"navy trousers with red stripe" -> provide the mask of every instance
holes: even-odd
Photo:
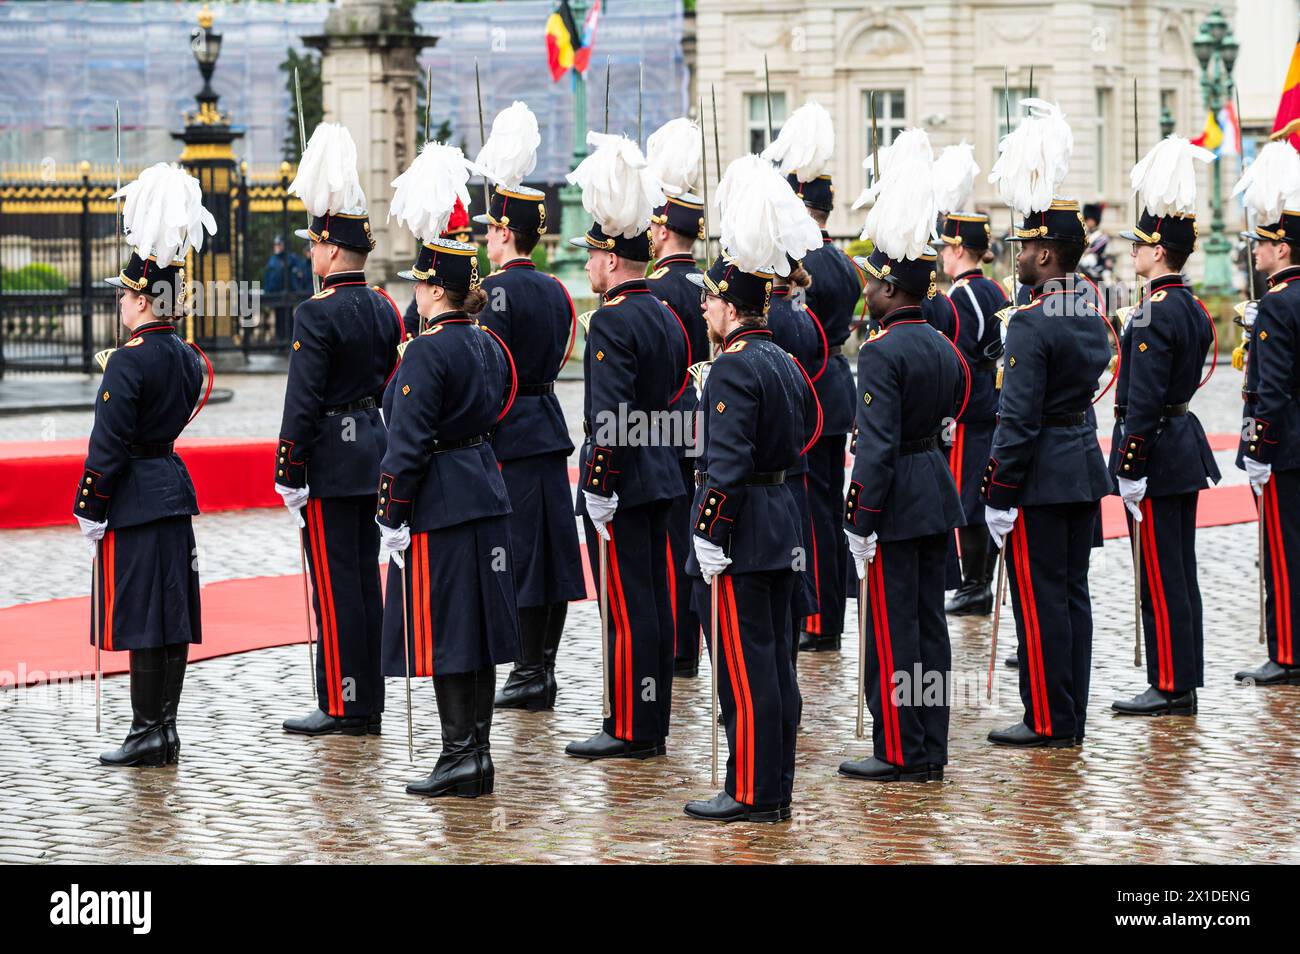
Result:
[[[618,509],[610,526],[612,536],[608,545],[609,573],[607,664],[610,690],[610,718],[603,721],[604,732],[626,741],[657,741],[669,734],[675,628],[667,578],[666,542],[670,501],[659,502]],[[600,585],[598,537],[590,521],[583,517],[593,581]]]
[[[804,624],[807,632],[826,637],[833,637],[842,634],[847,588],[847,573],[851,572],[846,541],[843,530],[846,434],[822,436],[807,453],[807,483],[810,513],[812,518],[812,539],[809,543],[810,563],[818,594],[818,612],[806,619]]]
[[[1298,664],[1293,638],[1296,615],[1295,607],[1300,601],[1300,470],[1273,472],[1261,498],[1257,498],[1263,509],[1265,548],[1263,567],[1266,593],[1266,624],[1270,660],[1281,665],[1295,668]]]
[[[690,535],[691,519],[690,511],[694,489],[694,470],[696,458],[686,457],[681,460],[686,495],[673,500],[670,508],[667,539],[667,550],[669,591],[674,610],[675,634],[675,660],[694,665],[698,663],[701,643],[701,622],[693,607],[691,578],[686,575],[685,566],[691,551]]]
[[[1084,734],[1090,680],[1092,649],[1092,612],[1088,581],[1090,551],[1100,511],[1098,502],[1021,507],[1015,525],[1004,543],[1006,566],[1011,585],[1017,632],[1020,694],[1025,708],[1024,723],[1038,734],[1058,738],[1081,738]]]
[[[951,648],[944,607],[944,569],[948,539],[945,533],[879,543],[867,576],[865,698],[873,720],[874,757],[897,766],[946,765],[950,701]]]
[[[792,798],[797,732],[801,703],[792,657],[791,602],[796,583],[794,571],[765,572],[718,576],[719,697],[729,749],[725,788],[728,795],[746,805],[773,807],[789,804]],[[702,618],[711,618],[710,586],[694,578],[695,605]]]
[[[381,642],[383,610],[378,562],[379,531],[374,519],[375,495],[354,497],[310,499],[302,514],[306,522],[302,537],[312,581],[312,601],[317,623],[316,678],[319,708],[330,715],[353,717],[381,713],[384,706],[384,686],[381,671]]]
[[[1182,693],[1203,685],[1203,643],[1202,604],[1197,577],[1195,543],[1198,493],[1144,498],[1140,506],[1144,518],[1141,526],[1142,608],[1144,638],[1149,684],[1165,691]],[[1133,519],[1125,510],[1131,536],[1133,532]]]

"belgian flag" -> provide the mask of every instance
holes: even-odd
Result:
[[[571,67],[579,73],[585,73],[589,64],[596,24],[600,15],[601,0],[595,0],[583,26],[580,31],[567,0],[561,0],[549,17],[546,26],[546,37],[548,64],[553,82],[559,80]]]
[[[1287,138],[1296,149],[1300,150],[1300,40],[1298,40],[1291,59],[1284,83],[1284,87],[1278,109],[1271,138],[1276,140]]]

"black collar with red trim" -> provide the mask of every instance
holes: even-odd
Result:
[[[774,297],[784,297],[788,295],[789,291],[789,285],[774,285],[771,291],[771,295]]]
[[[604,301],[608,302],[621,295],[632,293],[649,291],[649,288],[644,278],[627,280],[607,290],[604,294]]]
[[[773,337],[772,332],[766,328],[758,328],[741,326],[734,329],[725,336],[724,343],[724,348],[728,347],[740,338],[750,336],[759,336],[769,338]]]
[[[176,327],[173,323],[166,321],[156,320],[148,322],[139,326],[133,331],[128,340],[136,338],[148,333],[165,332],[175,333]]]
[[[1160,289],[1176,285],[1185,285],[1185,280],[1182,274],[1174,272],[1152,278],[1147,284],[1146,291],[1148,294]]]
[[[653,264],[655,269],[672,265],[684,265],[692,269],[697,268],[697,263],[692,254],[687,252],[670,254],[659,259]]]
[[[823,244],[828,244],[833,241],[827,230],[823,229],[822,228],[821,233]]]
[[[514,268],[536,269],[536,265],[531,258],[521,257],[508,261],[501,266],[501,271],[505,271]]]
[[[954,281],[954,282],[975,277],[986,277],[981,269],[977,268],[973,268],[959,274]]]
[[[1300,279],[1300,266],[1289,266],[1268,277],[1268,283],[1271,288],[1281,283],[1297,279]]]
[[[426,320],[426,330],[440,324],[449,323],[473,323],[473,319],[464,311],[446,311]]]
[[[322,281],[322,287],[327,288],[347,284],[364,284],[366,281],[363,269],[329,273]]]
[[[880,326],[884,328],[896,323],[917,320],[924,320],[923,312],[920,305],[903,305],[890,312],[881,319]]]

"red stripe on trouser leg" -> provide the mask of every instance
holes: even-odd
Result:
[[[672,549],[671,539],[665,534],[666,565],[667,570],[669,615],[673,622],[673,634],[674,654],[677,649],[677,622],[676,581],[674,555]]]
[[[102,611],[103,621],[101,635],[101,645],[104,650],[113,651],[113,620],[115,605],[115,533],[110,531],[105,533],[103,546],[101,552],[102,573],[104,582],[101,588]]]
[[[608,524],[609,538],[607,545],[608,575],[607,581],[609,610],[614,622],[615,635],[613,648],[614,666],[614,679],[610,694],[615,725],[615,737],[631,742],[633,735],[632,716],[632,681],[630,668],[631,633],[619,568],[612,524]]]
[[[805,499],[810,502],[808,507],[809,515],[810,552],[812,558],[813,580],[814,590],[818,596],[819,604],[821,593],[815,520],[812,516],[811,496],[809,491],[807,474],[804,474],[804,481]],[[816,635],[821,633],[820,611],[805,618],[804,628],[808,633]]]
[[[1041,639],[1041,634],[1032,577],[1025,520],[1023,516],[1013,527],[1011,534],[1011,542],[1017,573],[1018,590],[1020,594],[1033,707],[1034,729],[1037,734],[1050,736],[1052,732],[1051,716],[1045,682],[1045,669]]]
[[[886,748],[886,761],[901,766],[903,761],[899,723],[892,692],[892,681],[893,665],[883,571],[883,548],[878,548],[875,558],[869,566],[868,583],[875,634],[877,657],[880,670],[881,716]]]
[[[1152,503],[1150,499],[1144,499],[1139,506],[1145,518],[1141,534],[1144,568],[1148,574],[1149,590],[1155,623],[1158,667],[1158,686],[1161,690],[1170,691],[1174,688],[1172,652],[1168,612],[1163,585]]]
[[[422,546],[422,587],[424,598],[422,602],[422,607],[426,668],[427,674],[431,676],[435,675],[433,638],[435,634],[432,629],[431,616],[431,574],[429,562],[429,540],[427,532],[423,535]]]
[[[1282,665],[1293,665],[1292,627],[1289,581],[1276,480],[1271,480],[1266,484],[1262,504],[1266,518],[1265,528],[1272,568],[1274,599],[1274,619],[1278,661]]]
[[[329,569],[321,501],[317,499],[309,502],[308,510],[311,544],[317,570],[316,582],[321,619],[319,652],[323,654],[327,699],[328,715],[339,716],[343,715],[340,701],[341,691],[337,674],[336,633],[331,577]]]
[[[736,801],[746,804],[754,804],[754,719],[753,704],[743,654],[738,613],[733,582],[729,576],[721,576],[723,613],[726,621],[724,632],[727,649],[727,667],[736,707],[736,729],[734,734],[736,743]]]

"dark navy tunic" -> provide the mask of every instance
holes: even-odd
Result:
[[[852,371],[846,358],[837,352],[849,338],[855,310],[858,306],[862,291],[861,275],[852,259],[835,245],[828,234],[823,230],[823,245],[807,254],[802,263],[812,280],[810,286],[804,290],[805,303],[825,332],[829,349],[833,352],[823,373],[814,378],[823,411],[823,433],[828,436],[847,434],[853,427],[854,385]]]
[[[379,407],[385,386],[397,362],[397,346],[402,338],[401,318],[388,298],[367,284],[362,271],[333,273],[324,279],[322,290],[295,310],[294,329],[276,469],[276,483],[294,488],[310,487],[312,498],[372,495],[385,445],[385,430]]]
[[[1172,274],[1152,279],[1123,329],[1110,466],[1113,475],[1134,480],[1147,477],[1147,495],[1153,497],[1196,492],[1221,476],[1201,423],[1186,407],[1201,383],[1206,355],[1215,341],[1211,319],[1180,274]]]
[[[1297,353],[1300,348],[1300,266],[1293,266],[1277,273],[1269,279],[1270,288],[1260,299],[1247,362],[1242,433],[1246,434],[1253,419],[1257,441],[1242,440],[1237,464],[1244,455],[1273,465],[1274,472],[1300,470],[1300,369],[1297,365]]]

